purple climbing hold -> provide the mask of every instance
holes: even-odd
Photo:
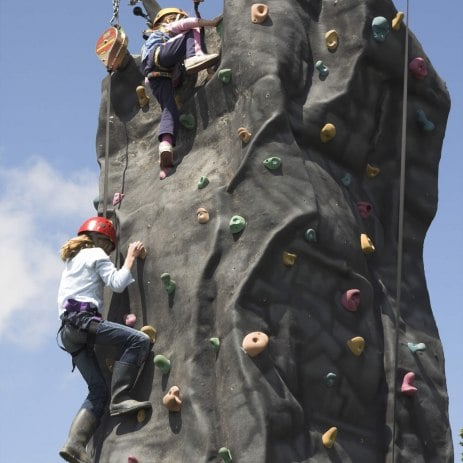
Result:
[[[114,206],[115,206],[121,202],[125,195],[122,193],[116,192],[113,197],[112,204]]]
[[[427,66],[425,60],[421,57],[415,57],[409,64],[409,69],[412,75],[418,80],[422,80],[426,77],[428,73]]]
[[[342,296],[342,304],[345,309],[349,311],[354,312],[358,310],[360,303],[360,290],[358,289],[348,289]]]
[[[373,208],[371,204],[367,202],[362,201],[358,201],[360,202],[357,202],[357,206],[359,214],[362,218],[367,218],[370,214]]]

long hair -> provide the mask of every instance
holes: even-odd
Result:
[[[92,240],[89,236],[85,234],[80,235],[75,237],[69,240],[61,247],[60,252],[60,256],[63,261],[70,259],[76,256],[81,249],[87,248],[91,248],[96,247]]]

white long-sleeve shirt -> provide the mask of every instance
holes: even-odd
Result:
[[[66,261],[60,283],[58,294],[58,311],[60,316],[65,312],[64,306],[67,300],[72,299],[81,302],[88,302],[92,304],[100,311],[103,304],[103,295],[104,287],[108,286],[112,291],[120,293],[134,280],[129,270],[125,266],[118,270],[112,262],[107,254],[100,248],[84,248],[73,258]]]

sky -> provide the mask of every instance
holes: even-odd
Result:
[[[71,359],[57,347],[55,337],[58,326],[56,296],[62,265],[58,253],[60,245],[74,234],[82,221],[95,213],[92,200],[98,195],[99,169],[96,160],[95,141],[101,92],[101,83],[107,72],[94,53],[96,40],[108,26],[113,13],[112,0],[82,0],[78,2],[0,1],[0,253],[2,300],[0,304],[0,463],[57,463],[61,461],[57,453],[66,438],[69,426],[86,393],[86,385],[78,373],[71,373]],[[425,270],[431,302],[444,349],[452,431],[457,462],[463,447],[459,446],[458,430],[463,427],[463,359],[462,350],[463,324],[463,212],[463,155],[460,141],[463,129],[463,29],[461,25],[463,1],[454,0],[438,3],[434,0],[410,0],[408,23],[449,90],[452,102],[439,171],[439,209],[426,237],[424,253]],[[129,37],[129,52],[139,53],[145,21],[133,15],[128,0],[120,3],[119,21]],[[222,12],[222,1],[205,0],[200,9],[203,17],[212,18]],[[164,7],[177,5],[193,15],[193,3],[189,0],[179,0],[174,4],[160,3]],[[395,0],[397,10],[406,11],[406,0]]]

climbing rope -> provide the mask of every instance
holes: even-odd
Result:
[[[107,88],[107,100],[106,123],[105,146],[104,176],[103,189],[103,217],[107,218],[107,206],[108,192],[109,170],[109,136],[110,114],[110,108],[111,98],[110,100],[111,92],[111,79],[112,72],[108,69]]]

